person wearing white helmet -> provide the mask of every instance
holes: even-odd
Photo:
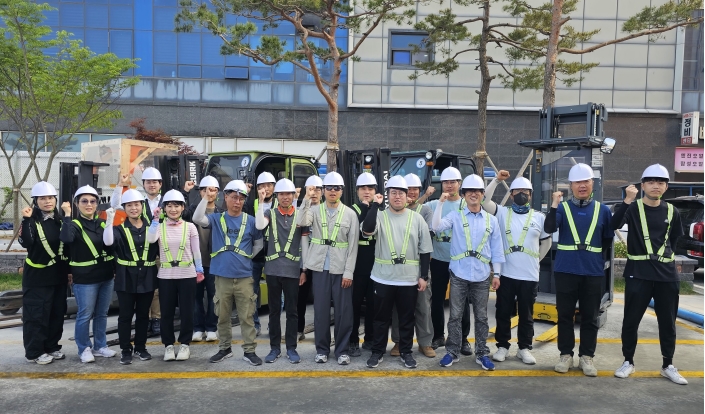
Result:
[[[441,232],[435,232],[433,236],[433,253],[430,266],[430,270],[433,281],[433,290],[438,294],[432,295],[431,304],[431,314],[434,332],[432,346],[434,350],[445,345],[445,293],[448,288],[450,277],[449,265],[451,260],[450,252],[453,230],[448,230]],[[456,211],[461,211],[465,206],[465,200],[461,197],[460,188],[462,177],[459,170],[453,167],[446,167],[441,174],[441,182],[442,192],[449,195],[442,205],[437,199],[426,203],[434,213],[438,208],[442,208],[442,216],[444,217]],[[472,348],[467,340],[470,330],[470,307],[463,312],[462,323],[462,334],[465,339],[462,344],[461,351],[463,355],[472,355]]]
[[[157,244],[150,244],[147,240],[147,231],[148,225],[143,216],[144,196],[136,190],[128,189],[121,197],[122,207],[128,217],[121,225],[114,225],[115,211],[112,207],[107,210],[106,230],[103,234],[103,241],[106,246],[111,246],[116,258],[116,269],[114,286],[119,302],[118,333],[121,351],[120,364],[127,365],[132,364],[133,354],[142,361],[151,359],[151,355],[146,348],[149,320],[149,310],[158,284],[156,259],[159,253]],[[135,320],[134,348],[131,342],[131,333],[133,316]]]
[[[297,309],[298,319],[298,341],[302,341],[306,338],[304,331],[306,326],[305,319],[305,314],[312,288],[312,272],[304,267],[303,259],[301,262],[301,272],[305,274],[306,278],[305,282],[299,286],[299,292]],[[305,192],[309,199],[311,206],[317,206],[321,202],[323,187],[322,179],[318,175],[313,175],[307,179],[304,186]],[[310,243],[310,231],[302,245],[307,247]],[[305,255],[302,254],[302,259]]]
[[[499,362],[506,360],[510,348],[511,330],[511,318],[518,308],[518,344],[517,358],[526,364],[532,365],[537,362],[531,352],[534,332],[533,309],[538,290],[540,261],[551,248],[552,242],[550,235],[544,232],[545,215],[530,208],[533,189],[531,182],[522,176],[517,178],[510,184],[511,207],[505,207],[492,201],[492,197],[498,184],[510,177],[507,170],[500,170],[494,180],[486,188],[483,209],[497,217],[501,231],[506,261],[502,266],[500,285],[496,293],[496,330],[495,335],[497,349],[492,358]]]
[[[349,351],[349,343],[352,332],[352,284],[358,248],[359,233],[359,222],[354,211],[340,202],[344,186],[343,176],[336,172],[329,172],[323,180],[325,203],[319,204],[318,208],[311,209],[311,201],[307,193],[299,211],[298,226],[310,226],[311,236],[309,249],[304,258],[304,267],[313,271],[314,320],[316,353],[315,362],[326,363],[330,352],[331,339],[330,330],[330,312],[331,298],[334,306],[334,316],[335,354],[338,364],[347,366],[350,362]]]
[[[651,299],[658,319],[658,327],[662,362],[661,375],[678,384],[685,386],[688,382],[673,365],[676,341],[676,317],[678,312],[680,281],[674,258],[674,246],[679,237],[683,235],[682,223],[678,209],[669,203],[661,200],[670,180],[669,172],[663,165],[655,164],[646,168],[641,177],[642,198],[636,200],[639,191],[635,185],[629,185],[626,189],[626,196],[622,205],[618,208],[613,217],[612,228],[616,230],[627,224],[629,228],[627,239],[627,262],[624,270],[625,280],[625,302],[622,332],[622,350],[625,361],[613,374],[619,378],[626,378],[635,372],[634,358],[637,342],[639,325]]]
[[[426,290],[432,243],[428,226],[420,215],[406,208],[408,187],[404,178],[400,174],[390,178],[386,184],[390,208],[380,213],[379,209],[384,203],[384,196],[377,193],[361,227],[364,236],[377,235],[378,241],[375,248],[374,263],[371,274],[374,292],[374,340],[371,356],[366,363],[369,368],[376,368],[382,360],[387,347],[389,330],[393,309],[396,308],[399,321],[399,351],[401,361],[406,368],[414,368],[418,365],[412,354],[416,306],[418,293]]]
[[[297,224],[298,212],[294,205],[296,190],[294,183],[285,177],[276,183],[274,190],[278,203],[277,207],[265,211],[262,206],[266,193],[265,189],[259,189],[260,207],[256,214],[256,228],[267,233],[268,253],[264,270],[268,287],[270,351],[264,362],[273,363],[281,356],[281,327],[282,295],[283,295],[286,317],[285,340],[287,357],[291,363],[300,363],[300,357],[296,350],[298,321],[297,309],[299,288],[306,280],[306,275],[300,269],[301,255],[306,253],[308,246],[302,239],[308,234]]]
[[[43,181],[34,185],[31,191],[32,206],[24,208],[21,212],[23,217],[18,240],[21,246],[27,249],[27,253],[22,274],[22,294],[23,337],[26,361],[44,365],[65,357],[59,343],[63,333],[63,322],[66,311],[67,286],[69,273],[68,264],[63,256],[63,244],[60,240],[61,218],[57,209],[57,191],[51,184]]]
[[[558,315],[558,348],[560,352],[560,359],[553,369],[557,372],[566,373],[573,365],[575,341],[574,326],[574,316],[577,303],[581,317],[580,330],[579,365],[585,376],[597,376],[597,370],[593,362],[597,341],[599,311],[605,283],[603,246],[611,244],[614,234],[611,224],[611,213],[609,208],[593,199],[593,182],[594,174],[592,168],[586,164],[578,163],[569,170],[569,178],[572,195],[568,201],[560,202],[563,194],[560,190],[552,194],[552,204],[544,223],[544,231],[549,234],[559,230],[557,251],[553,267],[556,290],[556,307]]]
[[[81,361],[86,363],[95,361],[95,356],[114,357],[116,352],[108,348],[106,336],[107,317],[114,285],[114,265],[110,249],[103,242],[105,222],[98,218],[97,211],[99,200],[97,190],[87,185],[77,189],[72,203],[80,210],[77,218],[72,220],[72,207],[70,202],[63,202],[61,206],[64,213],[63,224],[60,234],[60,239],[69,249],[69,254],[72,279],[72,286],[78,309],[75,326],[75,339]],[[89,336],[89,326],[93,319],[93,345]]]
[[[494,370],[494,365],[489,357],[490,351],[486,343],[489,332],[487,313],[487,306],[490,286],[496,290],[500,285],[500,276],[505,259],[500,227],[497,218],[482,209],[484,182],[480,176],[473,174],[465,178],[461,186],[461,191],[467,206],[460,211],[454,211],[443,218],[443,208],[436,208],[431,229],[437,233],[450,229],[455,233],[451,243],[450,256],[450,315],[448,325],[448,338],[445,345],[446,354],[440,361],[440,366],[447,367],[458,361],[458,355],[464,340],[461,331],[461,319],[469,301],[472,306],[475,325],[475,362],[485,370]],[[443,193],[438,201],[442,206],[451,195],[447,193]],[[494,276],[490,275],[490,262],[494,270]]]
[[[231,312],[235,304],[240,321],[240,329],[243,340],[243,360],[255,366],[262,364],[262,360],[255,354],[257,333],[253,314],[256,310],[257,296],[253,288],[253,259],[263,247],[262,232],[257,229],[255,217],[243,211],[248,193],[247,185],[242,180],[233,180],[226,185],[223,190],[226,208],[226,212],[206,214],[207,199],[201,200],[193,215],[193,222],[200,226],[211,228],[211,243],[212,247],[210,273],[214,275],[216,291],[215,298],[215,311],[218,316],[219,351],[208,360],[212,363],[217,363],[233,356],[231,345],[232,337]]]
[[[165,348],[164,361],[181,361],[190,359],[190,344],[193,334],[193,307],[197,284],[204,279],[198,232],[194,224],[184,221],[182,217],[186,204],[183,194],[177,190],[170,190],[162,198],[163,208],[166,214],[163,219],[161,208],[156,208],[152,213],[153,219],[148,230],[147,239],[148,243],[158,243],[160,260],[157,277],[160,294],[161,325],[161,338]],[[180,345],[178,352],[175,350],[174,315],[178,303],[181,324],[178,340]]]

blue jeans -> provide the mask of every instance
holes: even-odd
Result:
[[[256,329],[261,327],[258,310],[260,306],[260,283],[262,276],[265,262],[253,261],[253,291],[257,296],[256,305],[253,316],[254,324]]]
[[[107,315],[112,298],[114,283],[114,278],[104,282],[92,284],[73,284],[73,291],[76,301],[78,309],[75,326],[75,339],[78,349],[78,354],[81,355],[84,350],[92,347],[97,350],[107,346],[106,332],[107,320]],[[94,342],[92,345],[89,333],[89,326],[91,318],[93,319],[93,330]]]
[[[203,282],[197,284],[196,288],[194,312],[194,332],[216,332],[217,328],[218,318],[214,312],[215,276],[209,273],[209,267],[204,267],[204,274],[205,278]],[[207,305],[204,310],[204,304],[203,299],[205,291],[207,298]]]

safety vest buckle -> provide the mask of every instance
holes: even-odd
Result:
[[[445,242],[449,242],[451,241],[451,237],[449,236],[443,236],[439,238],[440,240],[438,241]]]
[[[586,244],[577,244],[578,251],[579,250],[587,250],[588,245]]]
[[[335,242],[337,241],[331,240],[327,240],[327,244],[331,246],[331,247],[335,247],[337,243]]]
[[[179,267],[179,262],[176,260],[169,262],[172,267]]]
[[[522,246],[512,246],[511,245],[510,250],[512,253],[517,252],[524,252],[524,247]]]
[[[286,254],[288,254],[284,251],[280,251],[279,253],[278,251],[278,256],[279,258],[286,257]]]
[[[235,251],[235,246],[231,245],[226,245],[225,248],[226,251]]]
[[[406,260],[405,258],[396,258],[392,259],[393,264],[405,264]]]
[[[653,254],[649,255],[650,260],[653,260],[658,261],[662,258],[658,255],[656,254]]]

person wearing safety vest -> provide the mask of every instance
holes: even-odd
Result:
[[[486,188],[483,209],[496,217],[500,226],[506,262],[502,266],[500,285],[496,292],[496,328],[495,337],[498,348],[491,359],[500,362],[505,361],[509,353],[511,334],[511,318],[518,308],[518,350],[515,356],[526,364],[533,365],[537,361],[531,353],[534,333],[533,309],[538,290],[540,261],[551,248],[552,242],[550,235],[544,232],[545,214],[531,209],[531,199],[533,187],[530,181],[523,177],[516,178],[511,184],[509,189],[512,202],[510,207],[499,205],[491,200],[497,185],[509,177],[509,172],[501,169],[495,178]]]
[[[614,233],[611,227],[611,213],[608,207],[593,199],[593,182],[594,174],[592,168],[586,164],[578,163],[571,168],[568,177],[572,194],[571,200],[560,202],[563,192],[557,191],[552,194],[552,204],[544,223],[544,229],[547,234],[559,231],[557,250],[553,268],[556,291],[556,307],[558,315],[558,348],[560,352],[560,359],[553,369],[557,372],[566,373],[574,365],[573,350],[575,345],[574,322],[576,303],[579,303],[579,310],[581,317],[579,355],[579,367],[586,376],[597,376],[597,369],[593,364],[599,326],[598,321],[601,300],[605,286],[603,246],[611,244]]]
[[[179,361],[188,360],[190,356],[190,344],[193,334],[193,308],[197,284],[204,280],[198,232],[195,225],[181,219],[186,205],[184,195],[179,190],[169,190],[162,199],[163,207],[167,217],[162,216],[162,209],[156,208],[153,212],[153,219],[148,231],[147,239],[149,243],[159,243],[160,264],[157,277],[160,291],[160,303],[162,319],[161,339],[165,347],[164,361]],[[175,350],[174,318],[177,303],[180,311],[179,351]]]
[[[418,293],[426,290],[432,245],[428,226],[421,216],[406,208],[408,187],[404,177],[398,175],[390,178],[386,184],[390,208],[380,213],[379,209],[384,203],[384,196],[377,193],[362,226],[363,234],[367,236],[377,235],[378,241],[375,248],[374,263],[371,275],[374,293],[374,342],[371,356],[367,362],[367,367],[376,368],[382,360],[387,347],[389,327],[391,323],[393,307],[397,309],[399,324],[399,349],[401,361],[406,368],[414,368],[418,365],[412,354],[415,320],[414,316]]]
[[[22,274],[22,312],[24,349],[27,361],[43,365],[65,358],[60,342],[63,332],[63,326],[67,305],[68,264],[64,257],[64,247],[59,238],[61,227],[61,217],[57,208],[57,190],[50,184],[43,181],[34,185],[31,191],[32,207],[27,207],[22,210],[23,219],[18,240],[21,246],[27,249],[27,253]]]
[[[309,297],[310,297],[312,288],[312,272],[304,267],[304,262],[302,259],[301,264],[301,272],[305,279],[304,283],[299,286],[298,302],[297,306],[298,324],[297,332],[299,342],[306,338],[304,332],[306,326],[305,319],[305,315]],[[306,181],[304,187],[306,192],[309,196],[311,206],[316,206],[320,204],[322,196],[323,186],[322,179],[315,175],[309,177]],[[308,234],[303,242],[302,247],[305,245],[306,249],[310,243],[310,234]],[[306,256],[302,254],[302,258]]]
[[[223,189],[227,211],[220,213],[205,214],[208,199],[201,200],[193,215],[193,222],[204,227],[209,226],[211,230],[212,245],[210,273],[215,276],[216,293],[214,300],[218,323],[219,351],[208,360],[212,363],[217,363],[233,356],[231,345],[232,339],[232,327],[231,316],[234,303],[237,309],[243,341],[242,347],[244,352],[243,360],[255,366],[262,364],[262,360],[256,355],[256,330],[253,316],[256,308],[257,296],[253,289],[253,258],[263,248],[262,233],[256,227],[256,218],[242,211],[248,194],[247,184],[240,180],[232,180]]]
[[[450,315],[448,325],[448,339],[445,346],[446,354],[440,361],[441,367],[447,367],[458,361],[458,356],[462,343],[466,339],[461,336],[461,319],[469,300],[472,305],[475,324],[475,362],[485,370],[494,370],[494,365],[489,357],[490,351],[486,343],[489,331],[487,308],[490,286],[496,290],[500,285],[500,276],[505,259],[499,223],[495,217],[482,209],[484,182],[480,176],[473,174],[464,179],[461,188],[466,206],[460,211],[456,210],[444,217],[442,206],[451,194],[443,193],[439,200],[440,205],[434,213],[432,229],[438,234],[449,229],[453,230],[454,236],[451,242],[450,285]],[[490,263],[492,263],[494,275],[490,275]]]
[[[300,357],[296,350],[298,321],[297,310],[299,287],[306,281],[306,276],[300,270],[301,255],[307,252],[308,245],[302,239],[303,235],[301,227],[297,226],[298,211],[293,205],[296,189],[293,182],[285,178],[276,183],[274,191],[279,205],[265,212],[262,203],[266,194],[264,189],[259,190],[260,206],[256,216],[256,226],[258,230],[265,230],[268,235],[268,254],[266,258],[265,270],[270,313],[269,318],[270,353],[265,357],[265,362],[273,364],[281,355],[281,327],[282,295],[283,293],[286,316],[285,338],[286,348],[286,355],[291,363],[300,363]]]
[[[339,365],[347,365],[351,362],[348,353],[353,320],[352,307],[352,285],[358,247],[359,233],[359,222],[354,211],[340,202],[344,184],[342,176],[336,172],[329,172],[323,179],[325,202],[312,209],[308,190],[299,212],[298,226],[310,226],[311,238],[309,249],[304,258],[304,267],[313,271],[314,320],[316,353],[315,363],[327,363],[331,345],[330,324],[330,307],[332,298],[334,309],[335,356]]]
[[[376,240],[375,236],[365,236],[360,229],[358,244],[357,258],[355,264],[353,289],[353,322],[349,348],[349,356],[356,357],[361,355],[359,343],[359,330],[363,300],[367,303],[364,316],[365,324],[365,331],[363,345],[363,349],[371,349],[373,342],[373,329],[374,307],[373,284],[370,279],[370,275],[374,262],[374,256]],[[358,220],[361,224],[367,215],[376,192],[377,186],[376,178],[370,173],[364,172],[357,177],[356,184],[357,196],[359,201],[351,206],[357,216]]]
[[[107,210],[106,230],[103,234],[104,246],[112,246],[116,260],[116,273],[114,286],[119,302],[118,335],[122,352],[120,363],[124,365],[132,364],[133,352],[142,361],[150,360],[151,356],[146,347],[149,319],[149,310],[158,281],[156,259],[158,255],[158,245],[147,243],[147,232],[148,226],[142,214],[144,198],[137,190],[131,189],[122,194],[122,206],[128,217],[123,224],[114,227],[115,210],[111,208]],[[132,320],[135,316],[134,349],[131,342]]]
[[[673,364],[676,341],[676,319],[679,303],[680,280],[675,264],[673,246],[683,234],[682,225],[678,209],[661,199],[667,189],[670,178],[668,170],[663,165],[655,164],[646,168],[642,175],[641,186],[643,197],[635,202],[639,190],[633,184],[627,187],[624,202],[614,214],[611,228],[616,230],[627,224],[629,229],[627,240],[627,262],[624,270],[625,282],[625,301],[622,331],[622,350],[625,361],[614,373],[615,377],[626,378],[635,372],[634,358],[637,342],[639,324],[651,300],[657,317],[662,361],[661,375],[677,384],[685,385],[689,382],[680,374]]]
[[[69,202],[62,203],[61,207],[64,213],[63,223],[60,234],[60,239],[69,249],[69,254],[72,279],[72,288],[78,309],[75,326],[75,339],[81,361],[86,363],[95,361],[95,356],[108,357],[116,356],[116,352],[108,348],[106,335],[107,321],[107,314],[111,303],[114,284],[114,266],[110,248],[104,246],[103,237],[106,222],[97,218],[98,194],[96,190],[87,184],[76,191],[73,200],[79,211],[77,218],[72,220],[72,208]],[[92,318],[93,344],[89,335],[89,325]]]
[[[453,231],[451,229],[441,232],[435,232],[433,236],[433,250],[430,268],[431,275],[433,282],[433,291],[437,293],[431,297],[431,315],[434,332],[432,346],[434,350],[445,345],[445,301],[450,279],[450,273],[449,268],[451,260],[450,253]],[[434,212],[440,208],[443,217],[457,211],[461,211],[465,206],[465,201],[459,193],[460,186],[463,179],[458,168],[448,167],[441,172],[441,180],[442,192],[450,195],[442,205],[438,200],[431,201],[426,204]],[[467,339],[470,331],[470,314],[469,305],[463,310],[462,323],[462,334],[464,339],[461,345],[461,354],[466,355],[472,355],[472,349]]]

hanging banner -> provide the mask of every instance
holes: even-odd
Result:
[[[704,162],[703,155],[704,154],[703,147],[676,147],[675,152],[675,172],[690,172],[702,174],[704,170],[703,163]]]
[[[681,145],[691,145],[698,144],[699,132],[700,132],[699,123],[699,112],[690,112],[682,115],[681,141]]]

